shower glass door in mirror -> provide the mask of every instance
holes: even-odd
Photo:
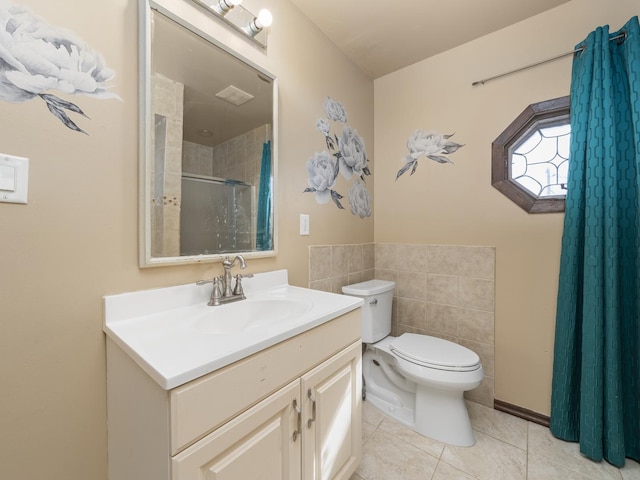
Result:
[[[142,67],[144,109],[141,170],[144,178],[141,212],[141,266],[176,264],[218,260],[228,254],[243,253],[247,258],[275,255],[274,218],[275,125],[276,81],[274,76],[234,55],[180,18],[154,9],[154,2],[143,0],[147,18],[143,21],[148,45]]]

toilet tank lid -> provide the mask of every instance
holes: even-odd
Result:
[[[342,287],[343,293],[351,295],[362,296],[374,295],[384,293],[393,290],[395,287],[395,282],[375,279],[367,281],[345,286]]]

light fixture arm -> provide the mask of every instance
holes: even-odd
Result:
[[[258,16],[253,18],[244,29],[246,33],[252,37],[256,35],[266,27],[270,26],[272,22],[272,16],[269,10],[263,9],[259,12]]]
[[[245,32],[252,37],[255,37],[256,34],[260,32],[263,28],[262,26],[258,24],[257,18],[252,19],[249,23],[244,29]]]
[[[219,0],[211,5],[211,9],[212,9],[218,14],[224,16],[236,6],[240,5],[242,0]]]

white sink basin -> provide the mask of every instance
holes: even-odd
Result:
[[[247,299],[219,306],[207,306],[212,287],[191,284],[108,296],[104,297],[105,314],[104,331],[113,342],[124,351],[163,388],[168,390],[209,373],[324,323],[361,306],[364,301],[359,298],[313,290],[289,285],[286,270],[259,273],[242,281]]]
[[[203,334],[220,335],[234,335],[259,329],[273,329],[277,324],[301,317],[313,307],[312,303],[285,299],[263,299],[253,300],[249,299],[210,308],[206,311],[196,315],[189,322],[192,329]]]

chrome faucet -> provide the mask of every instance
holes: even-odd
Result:
[[[231,282],[232,278],[230,270],[235,264],[239,262],[241,270],[246,268],[246,263],[244,258],[242,255],[238,255],[230,262],[229,256],[225,257],[222,263],[224,270],[222,285],[222,293],[223,297],[231,297],[233,293],[231,286]]]
[[[235,285],[232,290],[232,279],[231,270],[236,263],[239,263],[241,269],[245,269],[246,265],[245,258],[241,255],[237,255],[232,261],[228,256],[224,258],[222,263],[224,271],[223,275],[214,277],[212,280],[203,280],[196,282],[198,286],[212,282],[213,287],[210,299],[208,303],[209,306],[215,306],[240,300],[246,299],[241,282],[242,278],[253,277],[253,274],[239,274],[235,275]]]

